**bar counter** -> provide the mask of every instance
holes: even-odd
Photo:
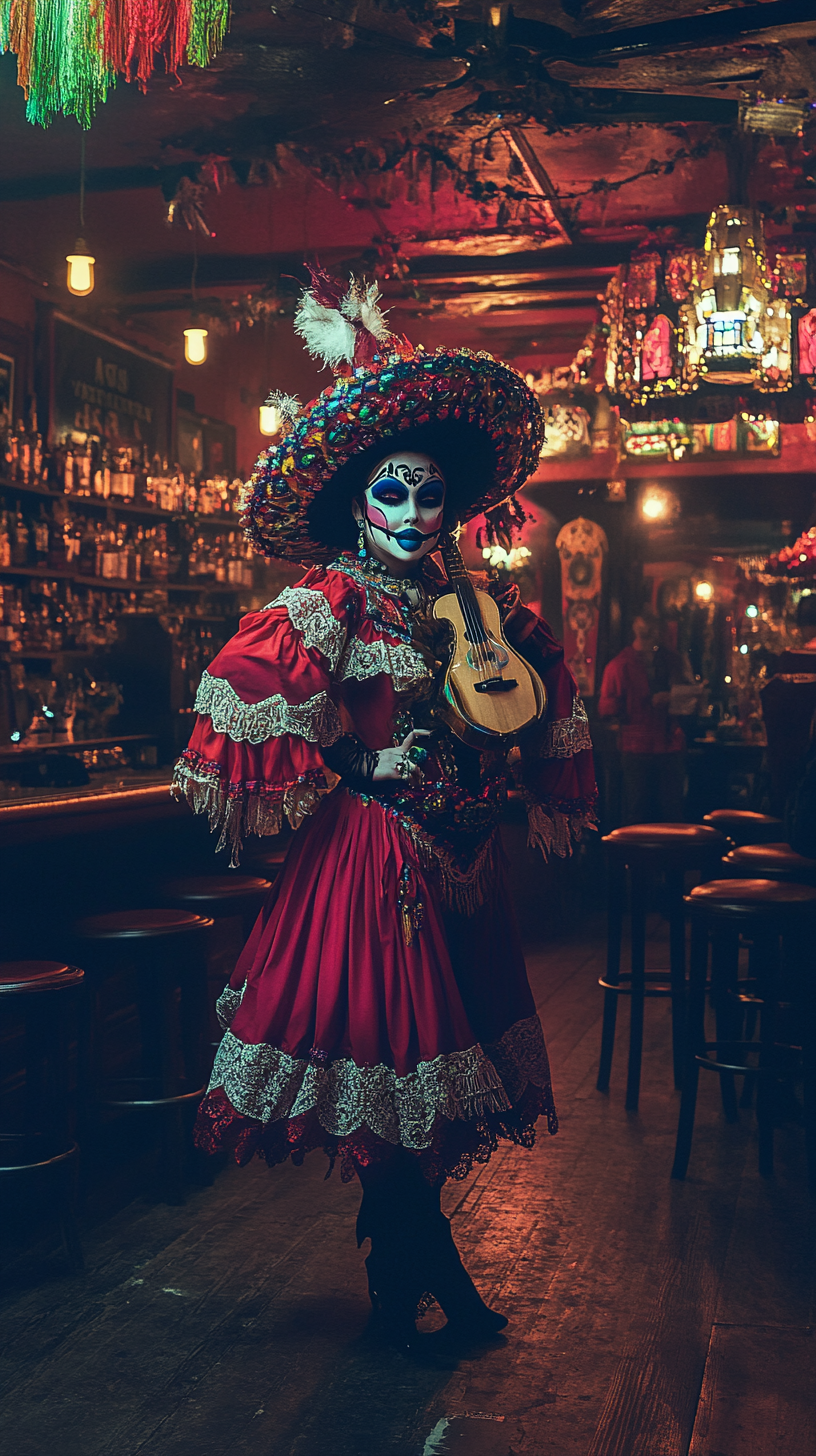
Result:
[[[169,876],[226,870],[227,854],[214,855],[216,839],[210,835],[206,818],[193,816],[186,805],[177,803],[170,795],[171,768],[167,766],[121,774],[114,782],[27,792],[0,800],[0,942],[3,959],[55,958],[70,959],[70,927],[81,916],[117,909],[149,907],[159,903],[161,882]]]

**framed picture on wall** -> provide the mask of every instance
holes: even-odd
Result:
[[[232,479],[236,471],[236,430],[234,426],[226,422],[205,418],[203,422],[204,466],[207,477],[223,476]]]
[[[0,352],[0,434],[14,424],[14,414],[15,360],[13,356]]]
[[[204,441],[203,422],[200,416],[188,410],[178,409],[176,419],[176,434],[177,444],[175,458],[181,470],[186,474],[193,473],[200,476],[204,469]]]
[[[148,461],[168,455],[172,409],[173,366],[132,343],[109,335],[46,306],[40,311],[40,326],[45,374],[39,387],[48,404],[49,438],[56,443],[67,438],[105,438],[115,448],[124,446],[138,449]]]

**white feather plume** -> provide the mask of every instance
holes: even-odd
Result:
[[[326,307],[318,303],[312,292],[307,290],[302,296],[295,314],[294,325],[295,332],[303,338],[309,354],[331,368],[353,361],[356,333],[353,323],[338,309]]]
[[[292,425],[302,410],[302,404],[299,398],[279,390],[272,390],[265,400],[266,406],[271,407],[276,411],[281,427],[287,427]]]
[[[368,283],[352,276],[350,280],[350,287],[341,304],[341,310],[344,316],[353,322],[358,322],[379,342],[384,342],[392,336],[383,313],[378,305],[381,295],[381,291],[376,281]]]

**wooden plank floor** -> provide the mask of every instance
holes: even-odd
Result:
[[[359,1190],[325,1178],[325,1160],[315,1153],[302,1169],[230,1168],[178,1209],[138,1202],[86,1234],[88,1273],[71,1277],[55,1262],[34,1281],[21,1271],[1,1304],[0,1441],[15,1456],[355,1456],[682,1456],[689,1448],[713,1325],[786,1325],[803,1329],[813,1322],[814,1216],[805,1196],[800,1129],[778,1132],[778,1177],[770,1184],[758,1179],[752,1113],[730,1128],[721,1120],[716,1079],[703,1077],[691,1173],[683,1185],[669,1181],[678,1099],[670,1084],[668,1005],[649,1002],[640,1114],[623,1111],[626,1010],[608,1097],[594,1090],[599,1041],[601,940],[578,939],[530,953],[529,968],[549,1041],[563,1129],[530,1152],[510,1147],[444,1194],[457,1239],[486,1298],[513,1318],[506,1342],[450,1373],[419,1369],[366,1339],[367,1304],[364,1273],[353,1230]]]

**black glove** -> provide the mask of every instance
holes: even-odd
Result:
[[[361,791],[371,786],[379,755],[376,751],[369,750],[355,734],[344,734],[332,745],[321,748],[321,755],[328,768],[340,776],[349,788]]]

